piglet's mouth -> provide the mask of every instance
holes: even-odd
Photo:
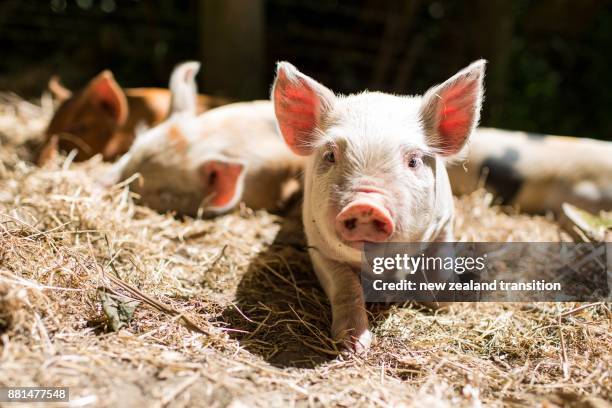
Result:
[[[343,240],[343,243],[351,248],[352,248],[359,251],[363,251],[366,243],[373,243],[370,241],[347,241]]]

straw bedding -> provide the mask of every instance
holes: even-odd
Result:
[[[105,191],[93,181],[108,166],[95,159],[77,166],[64,156],[49,168],[40,169],[29,162],[53,109],[49,99],[29,103],[7,93],[0,98],[0,386],[16,385],[69,386],[72,406],[316,406],[476,406],[484,405],[605,407],[612,398],[611,312],[608,304],[455,304],[449,311],[433,313],[414,305],[370,309],[375,342],[366,356],[342,356],[329,338],[330,308],[313,275],[296,215],[282,217],[244,208],[214,220],[177,219],[134,204],[134,198],[124,185]],[[550,218],[513,214],[490,205],[490,195],[480,192],[456,200],[458,239],[477,241],[557,241],[569,238]],[[116,332],[111,331],[102,308],[102,292],[139,300],[131,321]]]

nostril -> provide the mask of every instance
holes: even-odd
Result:
[[[373,222],[376,229],[378,231],[386,233],[388,229],[388,224],[385,222],[378,220],[374,220]]]
[[[351,218],[349,219],[344,221],[344,225],[346,229],[351,230],[353,230],[356,226],[357,219],[355,218]]]

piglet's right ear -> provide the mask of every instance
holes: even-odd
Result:
[[[315,142],[317,130],[321,125],[322,117],[330,108],[335,98],[334,94],[327,88],[297,70],[294,66],[287,62],[279,62],[277,68],[277,72],[272,91],[272,97],[276,116],[280,130],[286,143],[294,153],[305,156],[311,154],[313,142]]]
[[[204,208],[207,211],[219,214],[224,212],[234,207],[238,202],[242,195],[245,172],[245,166],[242,162],[219,158],[206,161],[199,166],[199,174],[203,189],[206,192],[208,201]]]
[[[127,118],[128,112],[128,108],[126,96],[110,71],[106,70],[90,81],[85,91],[84,96],[89,100],[96,104],[109,114],[114,121],[119,125],[123,125]]]

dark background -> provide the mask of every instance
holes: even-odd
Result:
[[[489,126],[612,140],[612,2],[605,0],[471,0],[467,1],[377,0],[176,0],[1,0],[0,5],[0,90],[9,90],[26,97],[38,97],[52,74],[59,74],[66,85],[77,89],[103,69],[110,68],[122,86],[166,86],[172,67],[178,62],[189,59],[203,60],[200,91],[240,99],[267,98],[276,60],[287,60],[337,92],[346,93],[369,89],[405,94],[421,93],[478,57],[489,59],[486,100],[482,123]]]

